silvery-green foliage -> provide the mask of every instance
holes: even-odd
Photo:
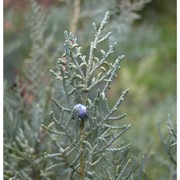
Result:
[[[49,17],[41,8],[35,0],[30,0],[31,6],[28,16],[25,17],[28,24],[28,43],[21,38],[8,44],[10,48],[6,47],[5,56],[13,52],[22,45],[27,44],[30,46],[28,58],[22,63],[24,77],[17,79],[12,87],[5,83],[4,106],[4,179],[61,179],[67,177],[93,179],[108,177],[111,179],[133,179],[134,175],[132,173],[137,162],[128,158],[129,144],[125,144],[120,137],[130,128],[130,125],[123,124],[119,121],[126,115],[116,113],[124,98],[128,91],[124,91],[113,107],[109,107],[107,95],[107,92],[120,67],[120,63],[124,56],[120,56],[114,59],[114,62],[107,61],[116,55],[113,53],[116,47],[116,43],[111,43],[109,40],[111,33],[106,31],[113,28],[106,29],[103,36],[102,33],[106,25],[108,17],[112,18],[112,9],[109,16],[107,13],[100,26],[93,23],[94,39],[90,45],[90,49],[88,57],[82,54],[82,50],[77,41],[71,33],[65,32],[64,54],[58,61],[58,66],[56,70],[52,71],[57,80],[56,88],[53,86],[47,70],[59,56],[59,52],[62,47],[62,43],[55,38],[57,24],[53,27],[53,31],[47,30]],[[73,107],[79,103],[83,104],[87,107],[88,113],[88,118],[83,122],[77,118],[73,117]],[[45,132],[40,126],[41,123],[47,124],[49,120],[48,113],[51,106],[50,98],[55,88],[58,92],[53,100],[54,104],[57,108],[50,112],[50,117],[53,121],[47,126],[42,126],[51,133],[53,141],[48,141]],[[53,20],[57,19],[61,19],[60,27],[64,29],[63,21],[65,12],[69,12],[64,7],[59,17],[59,8],[57,14],[51,17]],[[98,19],[107,6],[103,2],[102,11],[97,13],[92,13],[87,16],[95,15]],[[80,22],[88,23],[83,13],[84,8],[82,8]],[[87,30],[83,28],[84,37],[88,36],[88,42],[90,36]],[[50,169],[60,166],[60,169],[49,171],[45,171],[46,167]],[[43,151],[49,152],[45,155],[52,158],[43,159]],[[103,49],[106,44],[110,44],[108,49]],[[84,4],[92,2],[90,1],[84,1]],[[95,11],[99,8],[94,8]]]
[[[80,22],[83,23],[84,33],[85,38],[89,38],[88,37],[85,33],[86,32],[90,33],[89,29],[87,28],[88,26],[88,22],[89,24],[92,19],[98,24],[101,18],[101,14],[108,10],[110,13],[110,20],[109,25],[106,30],[113,32],[111,39],[113,41],[126,43],[126,39],[128,38],[128,33],[132,27],[131,25],[138,19],[141,18],[140,13],[139,15],[138,11],[142,10],[145,5],[151,1],[152,0],[111,0],[113,1],[105,0],[98,0],[98,4],[96,0],[92,0],[90,1],[83,1],[81,11],[80,18]]]
[[[175,126],[171,117],[169,113],[168,118],[169,119],[165,122],[167,123],[167,127],[168,133],[167,138],[164,137],[166,136],[162,134],[161,127],[160,123],[158,123],[158,129],[160,138],[164,147],[164,149],[167,155],[168,159],[166,160],[161,160],[159,156],[159,158],[162,162],[169,170],[170,174],[170,178],[172,179],[176,179],[177,177],[177,169],[176,171],[177,165],[177,133],[176,126]]]
[[[48,101],[49,96],[44,96],[45,93],[46,94],[50,93],[49,85],[50,87],[51,85],[51,81],[48,77],[46,73],[52,63],[53,58],[57,58],[59,52],[58,48],[52,48],[54,42],[56,29],[56,25],[53,26],[50,32],[47,32],[47,25],[49,16],[48,15],[36,1],[32,0],[30,0],[30,10],[26,17],[32,43],[29,53],[29,56],[25,61],[23,65],[23,74],[25,77],[25,81],[26,81],[30,82],[29,86],[26,87],[30,87],[36,95],[40,104],[44,104],[48,102],[40,102],[41,101]],[[45,91],[40,91],[45,87],[46,87]],[[38,97],[43,97],[42,96],[45,98],[40,98]]]
[[[31,179],[32,175],[35,178],[40,178],[40,167],[38,164],[42,162],[43,158],[39,155],[37,156],[34,154],[39,154],[42,152],[38,152],[42,147],[40,143],[41,139],[40,134],[43,133],[40,128],[40,125],[43,121],[44,117],[44,113],[39,103],[34,102],[31,107],[28,103],[27,97],[22,96],[22,88],[17,81],[16,87],[12,87],[12,89],[8,89],[8,85],[6,82],[4,85],[5,90],[4,109],[4,169],[4,179],[9,179],[14,177],[16,179],[20,178],[21,179]]]
[[[44,162],[42,154],[44,146],[42,142],[45,138],[44,133],[40,126],[44,121],[48,115],[48,112],[51,105],[49,98],[53,90],[51,85],[51,81],[47,77],[47,72],[49,68],[50,56],[49,50],[51,45],[52,40],[54,37],[54,33],[52,33],[48,36],[45,37],[46,24],[43,22],[47,19],[45,14],[36,1],[32,0],[31,3],[31,7],[29,13],[29,20],[27,20],[29,24],[29,29],[31,37],[32,43],[29,53],[29,58],[25,60],[23,68],[24,72],[24,76],[19,77],[14,80],[13,84],[10,84],[5,81],[4,86],[4,134],[4,179],[8,179],[12,178],[19,179],[33,179],[31,178],[40,179],[41,177],[41,170]],[[57,57],[57,51],[51,52],[52,57]]]
[[[63,177],[74,179],[103,179],[107,177],[110,179],[133,179],[133,173],[136,162],[127,156],[130,144],[124,143],[121,137],[130,127],[129,123],[120,125],[118,121],[125,117],[125,114],[115,114],[123,101],[128,92],[128,89],[124,90],[117,100],[113,107],[109,107],[107,93],[112,81],[116,75],[120,67],[121,62],[125,55],[121,55],[114,59],[113,63],[108,62],[108,58],[112,55],[116,46],[116,43],[111,44],[107,50],[99,49],[100,44],[108,41],[111,35],[111,31],[104,35],[103,36],[103,31],[109,19],[109,12],[106,12],[104,19],[101,22],[99,27],[93,22],[94,38],[89,47],[89,55],[87,56],[83,55],[76,38],[72,34],[65,31],[64,53],[61,58],[58,59],[57,64],[58,67],[56,71],[50,70],[56,79],[59,93],[64,97],[64,101],[59,101],[56,97],[52,99],[57,108],[57,111],[51,111],[50,114],[52,121],[49,125],[42,125],[42,127],[50,133],[53,140],[56,144],[58,148],[56,152],[46,152],[44,157],[54,159],[54,163],[46,169],[52,172],[54,168],[67,170]],[[78,103],[84,104],[87,108],[88,118],[84,119],[74,118],[73,115],[74,110],[73,107]],[[96,95],[92,96],[91,91],[96,91]]]

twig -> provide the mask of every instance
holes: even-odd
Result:
[[[75,0],[74,3],[74,10],[72,18],[71,26],[70,27],[70,31],[74,34],[76,32],[77,28],[77,26],[80,14],[80,0]]]

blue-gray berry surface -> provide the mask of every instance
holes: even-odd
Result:
[[[73,117],[76,118],[78,117],[79,118],[82,120],[83,120],[87,119],[88,115],[87,117],[87,110],[86,106],[85,106],[81,104],[78,104],[74,106],[73,110],[74,112],[73,113]]]

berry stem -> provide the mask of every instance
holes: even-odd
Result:
[[[84,146],[83,142],[84,140],[84,120],[81,120],[80,125],[80,136],[81,140],[80,149],[84,150]],[[85,169],[83,168],[85,168],[84,159],[84,154],[83,154],[80,159],[80,174],[81,178],[79,179],[83,180],[84,178],[85,173]]]

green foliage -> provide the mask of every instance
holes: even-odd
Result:
[[[40,156],[41,152],[37,152],[41,149],[40,139],[39,134],[43,133],[40,129],[40,125],[44,115],[42,109],[38,103],[34,103],[31,109],[26,102],[27,99],[23,99],[20,90],[21,90],[18,86],[11,89],[7,89],[7,85],[5,83],[5,92],[4,115],[5,119],[4,124],[4,130],[5,128],[4,135],[4,178],[7,179],[14,176],[21,179],[30,179],[30,176],[37,178],[39,177],[39,173],[40,169],[38,164],[42,161],[42,157]],[[37,156],[35,155],[40,154]]]
[[[74,146],[69,137],[64,134],[70,133],[77,142],[82,142],[82,148],[91,149],[92,145],[99,143],[102,147],[121,132],[125,134],[116,139],[103,155],[97,154],[91,164],[83,163],[92,171],[103,172],[105,177],[113,180],[113,175],[117,173],[117,178],[142,179],[173,179],[176,175],[176,154],[175,144],[171,147],[176,138],[168,133],[163,121],[169,112],[173,115],[171,119],[175,121],[176,97],[176,15],[175,0],[167,2],[161,0],[148,3],[142,12],[143,7],[148,1],[144,0],[130,1],[125,0],[117,1],[100,0],[84,1],[77,0],[71,1],[57,1],[54,7],[54,1],[44,10],[37,2],[32,0],[29,7],[18,9],[6,8],[5,2],[4,27],[4,73],[5,77],[4,90],[4,179],[55,179],[68,176],[69,171],[74,172],[71,168],[65,167],[58,155],[62,151],[59,146],[68,151],[67,146]],[[70,119],[73,115],[73,106],[78,103],[86,104],[91,120],[85,120],[84,135],[86,140],[77,139],[84,133],[78,129],[82,129],[83,125],[79,119]],[[110,11],[108,26],[102,30],[104,35],[100,34],[101,39],[95,51],[91,45],[92,36],[97,33],[102,15],[106,10]],[[86,157],[91,151],[79,151],[80,144],[76,144],[76,148],[74,148],[67,162],[71,163],[72,167],[81,162],[82,155],[91,160],[91,156]],[[120,92],[128,86],[131,91],[121,107]],[[57,68],[53,71],[57,82],[54,86],[54,77],[49,75],[48,70],[54,67],[57,59],[65,47],[65,53],[59,58]],[[97,128],[96,119],[103,124],[99,131],[86,137],[89,132]],[[114,60],[122,53],[126,55],[127,60],[122,63]],[[94,142],[92,138],[96,138],[104,131],[110,129],[107,135]],[[66,33],[65,40],[65,46],[63,46],[63,33],[66,29],[78,37],[78,42],[71,33]],[[161,142],[156,126],[158,118],[160,120],[161,128]],[[90,50],[94,57],[90,67],[87,63],[90,56]],[[62,163],[59,168],[47,169],[58,163]],[[66,65],[66,56],[69,52],[70,64]],[[84,78],[89,75],[89,83],[85,84]],[[93,25],[94,33],[89,26],[94,21],[97,25]],[[102,64],[93,71],[89,69],[96,67],[102,60]],[[128,112],[128,118],[124,118],[123,112]],[[124,66],[120,72],[118,69],[120,64]],[[108,122],[102,122],[105,117],[109,118]],[[115,41],[122,46],[117,49]],[[52,158],[44,158],[44,152],[49,152],[45,155]],[[174,128],[170,128],[170,132],[176,132]],[[73,174],[78,178],[79,171]],[[116,73],[110,73],[112,67]],[[136,24],[131,24],[140,17]],[[120,109],[113,108],[120,104]],[[68,67],[68,75],[64,71]],[[143,159],[141,163],[137,163],[139,159]],[[67,84],[70,78],[72,84]],[[132,123],[132,128],[126,131],[129,127]],[[75,41],[74,47],[71,40]],[[89,177],[94,176],[91,172]],[[82,46],[80,50],[78,43]],[[89,74],[86,72],[88,66]],[[64,84],[62,77],[64,73]],[[63,129],[66,125],[67,131]],[[45,124],[42,129],[41,124]]]
[[[110,32],[103,36],[102,32],[106,25],[109,17],[109,12],[107,12],[99,27],[93,22],[94,35],[94,39],[91,43],[88,58],[81,53],[81,48],[78,44],[76,38],[70,33],[65,32],[65,52],[63,58],[58,59],[58,67],[57,71],[50,70],[56,78],[61,94],[64,98],[63,104],[59,104],[57,99],[53,98],[58,110],[55,114],[52,110],[49,114],[53,121],[47,126],[43,125],[41,126],[52,135],[53,141],[55,141],[59,151],[52,154],[45,153],[45,156],[56,160],[47,170],[50,170],[54,168],[62,168],[69,169],[66,173],[66,177],[81,179],[104,178],[108,176],[111,179],[125,179],[129,178],[133,179],[133,174],[135,163],[133,160],[128,159],[127,154],[129,148],[129,144],[124,144],[123,141],[117,146],[114,142],[121,137],[130,127],[130,125],[117,125],[116,121],[117,121],[125,117],[125,115],[112,116],[117,111],[128,91],[128,89],[122,92],[121,96],[118,99],[113,108],[110,108],[108,104],[107,91],[113,79],[116,75],[120,67],[120,63],[124,56],[117,57],[113,63],[109,63],[108,60],[109,56],[113,53],[116,43],[109,45],[107,52],[98,48],[101,43],[108,41],[111,33]],[[72,117],[73,113],[73,106],[77,103],[83,103],[87,106],[88,116],[87,120]],[[90,97],[92,89],[97,90],[96,97]],[[100,84],[102,84],[100,89],[96,87]],[[101,56],[97,56],[99,51],[100,51]]]
[[[45,37],[45,31],[46,25],[44,24],[45,20],[45,16],[39,5],[34,0],[30,3],[32,5],[29,17],[32,18],[29,24],[32,44],[29,54],[29,58],[24,61],[23,68],[24,74],[13,82],[13,84],[5,83],[4,116],[5,114],[4,127],[4,153],[5,155],[4,178],[8,179],[11,177],[23,179],[29,179],[33,178],[38,179],[41,177],[41,172],[43,165],[43,150],[45,147],[42,142],[46,139],[43,131],[40,126],[47,119],[48,111],[51,106],[50,99],[50,95],[53,90],[50,79],[48,79],[47,74],[51,57],[57,57],[57,51],[50,51],[52,41],[54,33],[50,33],[50,35]]]
[[[29,58],[25,60],[22,65],[23,69],[23,76],[15,80],[13,85],[9,89],[9,84],[5,82],[5,90],[6,94],[4,109],[6,119],[4,126],[5,131],[4,134],[5,147],[4,145],[5,159],[4,179],[12,178],[29,179],[33,178],[38,179],[44,177],[49,177],[54,178],[58,174],[63,175],[66,171],[50,173],[43,170],[53,163],[49,160],[44,160],[42,154],[45,151],[53,151],[58,147],[56,142],[53,146],[50,141],[45,146],[43,142],[47,141],[43,130],[39,125],[48,121],[47,113],[52,107],[50,97],[54,92],[55,88],[51,80],[47,75],[47,69],[53,64],[52,60],[57,59],[59,50],[54,40],[56,32],[56,28],[51,32],[46,28],[48,23],[46,14],[35,1],[31,1],[31,5],[29,13],[26,17],[30,36],[30,43]],[[100,37],[101,33],[105,26],[108,17],[108,13],[98,29],[94,23],[93,26],[95,34],[95,38],[90,47],[89,62],[81,54],[80,48],[72,34],[65,33],[65,56],[59,59],[59,74],[54,73],[59,81],[59,83],[62,77],[62,84],[58,85],[63,97],[58,97],[61,102],[68,100],[65,104],[68,108],[60,106],[54,98],[55,104],[61,109],[55,112],[60,112],[61,120],[68,118],[66,125],[67,130],[64,128],[65,124],[62,124],[62,130],[69,134],[70,139],[77,133],[79,126],[75,123],[70,127],[72,114],[68,112],[73,106],[75,101],[85,101],[81,103],[87,103],[89,116],[93,122],[86,125],[86,130],[92,128],[94,132],[99,131],[95,134],[96,138],[96,157],[93,157],[92,162],[89,166],[91,170],[102,158],[104,163],[109,159],[97,156],[106,150],[115,155],[117,151],[128,150],[129,146],[122,143],[122,147],[110,147],[116,139],[123,134],[129,129],[129,125],[116,126],[112,124],[108,124],[108,121],[116,121],[123,118],[126,115],[111,116],[118,108],[127,92],[127,90],[123,92],[112,109],[109,108],[107,98],[105,95],[120,66],[120,62],[124,56],[120,56],[112,63],[107,61],[115,49],[116,43],[110,45],[107,52],[100,50],[98,56],[95,57],[96,46],[109,39],[111,33],[107,33],[104,37]],[[117,171],[121,172],[119,177],[122,176],[129,166],[133,165],[125,155],[121,154],[122,158],[127,158],[127,162],[120,168]],[[76,141],[86,148],[88,142],[90,146],[93,141],[93,134],[89,132],[87,144],[84,143],[87,141]],[[71,162],[71,166],[76,165],[83,152],[83,156],[87,155],[88,148],[86,152],[80,151],[77,157]],[[96,88],[104,85],[101,94],[99,89],[96,96],[93,101],[92,97]],[[10,48],[13,50],[6,53],[6,57],[14,52],[15,48]],[[51,133],[64,135],[64,132],[53,131]],[[58,122],[52,112],[51,116],[56,124]],[[103,141],[105,135],[109,138],[106,144]],[[53,123],[46,129],[50,130]],[[97,125],[96,118],[101,125]],[[97,151],[99,145],[103,146]],[[128,174],[130,176],[133,166]],[[69,58],[66,63],[64,58]],[[8,130],[12,125],[12,128],[9,132]],[[107,171],[110,177],[110,170]],[[67,79],[71,81],[69,85]],[[75,127],[77,131],[72,131]],[[99,140],[99,135],[103,136]],[[67,67],[67,71],[63,70]],[[76,148],[72,148],[73,152]],[[75,95],[73,100],[72,95]],[[72,62],[73,58],[74,64]]]
[[[166,165],[170,172],[170,179],[176,179],[177,174],[176,170],[177,166],[177,160],[176,162],[177,156],[177,131],[173,124],[172,120],[171,119],[170,114],[169,114],[167,122],[167,126],[169,130],[169,133],[166,140],[163,137],[162,132],[160,127],[160,123],[158,123],[158,127],[159,135],[161,139],[162,143],[164,147],[165,152],[166,152],[169,159],[169,162],[168,160],[165,162],[163,163]]]

